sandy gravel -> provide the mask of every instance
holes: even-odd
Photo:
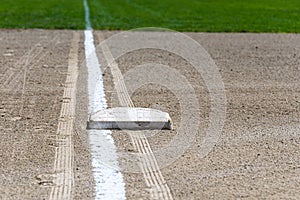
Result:
[[[46,31],[38,30],[32,31],[10,30],[2,30],[0,33],[1,42],[0,51],[1,74],[0,119],[1,144],[0,153],[1,192],[6,198],[5,193],[13,199],[36,199],[39,197],[46,197],[48,192],[47,185],[52,184],[43,178],[51,172],[53,164],[55,143],[53,143],[57,127],[57,121],[60,111],[63,88],[63,84],[67,67],[67,59],[71,34],[64,31]]]
[[[160,50],[148,49],[140,50],[128,53],[120,57],[117,61],[123,74],[144,63],[158,63],[167,65],[177,70],[186,77],[195,90],[199,100],[200,110],[200,125],[198,131],[198,136],[189,150],[169,166],[162,169],[162,173],[168,184],[175,199],[205,199],[212,198],[216,199],[249,198],[296,198],[300,196],[299,189],[300,184],[299,171],[299,127],[300,87],[299,83],[300,71],[300,36],[291,34],[224,34],[186,33],[197,41],[207,50],[218,66],[226,89],[227,105],[226,120],[224,128],[216,146],[205,158],[201,158],[197,152],[205,134],[209,122],[210,104],[210,96],[200,74],[185,60],[174,54]],[[154,150],[158,150],[168,144],[175,135],[180,118],[180,105],[174,94],[158,84],[144,85],[131,96],[136,106],[157,108],[169,112],[174,121],[175,131],[162,131],[148,138]],[[145,198],[146,194],[140,191],[145,185],[141,183],[143,178],[141,174],[124,173],[127,186],[127,195],[128,199]],[[129,139],[120,132],[115,132],[115,138],[119,151],[127,151],[133,148],[128,143]],[[106,70],[105,76],[108,96],[111,95],[108,91],[113,91],[109,70]],[[106,32],[107,37],[115,32]],[[185,92],[183,87],[180,92]]]
[[[174,54],[160,50],[150,49],[139,50],[125,54],[117,60],[123,74],[143,63],[152,62],[168,65],[185,77],[192,86],[199,101],[200,119],[198,134],[190,148],[173,163],[161,169],[164,177],[175,199],[229,199],[244,198],[297,199],[300,195],[299,127],[300,111],[300,87],[299,83],[300,71],[300,34],[240,34],[186,33],[200,43],[215,61],[224,82],[227,101],[226,119],[224,128],[215,147],[205,158],[201,158],[198,153],[199,146],[203,140],[208,125],[211,105],[210,95],[200,74],[185,60]],[[53,174],[54,150],[56,144],[53,140],[56,133],[63,93],[63,83],[65,82],[72,31],[16,30],[0,30],[0,177],[0,197],[15,199],[43,199],[49,196]],[[83,50],[83,34],[81,34],[78,86],[75,130],[73,139],[74,145],[74,199],[92,199],[94,182],[92,176],[91,161],[87,135],[85,128],[87,116],[86,74]],[[159,150],[168,144],[176,134],[181,117],[180,104],[175,94],[158,84],[143,85],[131,96],[136,106],[157,108],[169,112],[174,122],[175,131],[159,131],[149,135],[148,139],[153,150]],[[149,199],[149,192],[141,173],[124,173],[127,199]],[[115,130],[113,135],[119,152],[132,152],[133,147],[127,135]],[[112,103],[113,87],[110,70],[103,63],[106,94],[110,106],[117,106]],[[107,37],[117,32],[103,32]],[[177,90],[183,94],[186,88],[182,87]],[[26,85],[23,85],[26,70]],[[101,62],[105,62],[99,53]],[[191,105],[190,109],[196,109]]]
[[[54,158],[54,152],[57,145],[55,139],[62,100],[64,87],[68,65],[68,58],[73,31],[18,30],[1,30],[0,33],[0,110],[0,148],[0,199],[48,199],[53,184],[52,180],[56,172],[53,171]],[[89,151],[86,151],[86,146],[82,147],[78,134],[74,134],[75,156],[74,162],[75,180],[76,189],[73,196],[77,199],[86,199],[93,196],[93,182],[91,178],[91,172],[89,158]],[[83,60],[82,42],[79,56],[80,60]]]

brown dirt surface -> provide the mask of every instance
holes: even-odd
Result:
[[[0,37],[1,44],[0,49],[0,102],[0,172],[0,199],[48,199],[55,174],[53,171],[54,155],[55,149],[57,145],[55,140],[59,116],[61,108],[65,80],[68,67],[68,59],[73,31],[18,30],[0,30]],[[92,190],[93,181],[89,180],[90,174],[89,161],[83,161],[81,157],[89,158],[82,149],[82,145],[75,135],[75,166],[74,164],[76,192],[73,195],[79,199],[86,198],[94,196]],[[83,60],[83,45],[81,41],[80,59]],[[88,176],[84,173],[88,169]]]
[[[144,63],[157,63],[167,65],[185,77],[194,90],[199,102],[199,109],[192,105],[185,112],[192,112],[194,108],[200,110],[200,122],[197,136],[187,151],[169,165],[160,170],[170,189],[174,199],[226,199],[247,198],[296,199],[300,194],[299,127],[300,111],[300,34],[259,34],[185,33],[201,44],[213,59],[218,67],[224,83],[227,101],[226,120],[218,142],[206,157],[201,158],[198,151],[208,126],[211,106],[210,95],[201,75],[188,61],[175,54],[155,49],[146,49],[129,52],[116,60],[123,74]],[[52,188],[53,167],[56,144],[55,139],[68,66],[68,59],[73,31],[17,30],[0,30],[0,37],[0,167],[0,199],[47,199]],[[87,108],[87,73],[84,62],[83,35],[81,31],[78,67],[79,71],[77,90],[76,115],[73,141],[74,147],[74,181],[73,195],[74,199],[93,199],[94,186],[88,137],[86,132]],[[175,94],[158,83],[144,85],[134,92],[131,97],[135,106],[156,108],[168,112],[173,120],[175,129],[171,131],[147,131],[148,140],[153,150],[159,150],[168,145],[176,135],[182,115],[180,103]],[[124,172],[127,199],[149,199],[149,192],[142,174]],[[103,69],[105,89],[109,107],[118,106],[113,103],[114,87],[110,70],[105,67],[105,62],[98,51]],[[128,136],[121,131],[114,131],[113,135],[118,152],[133,152],[133,147]],[[177,88],[180,94],[185,94],[185,86]],[[105,32],[103,34],[107,37],[119,32]],[[173,77],[166,77],[171,81]]]
[[[0,30],[1,45],[0,49],[1,75],[1,94],[0,98],[1,106],[0,110],[1,114],[0,123],[1,140],[0,141],[1,162],[0,171],[2,176],[0,189],[5,198],[9,198],[16,199],[20,198],[29,199],[36,199],[39,197],[46,197],[49,191],[47,185],[51,184],[51,180],[44,180],[43,176],[51,173],[53,164],[55,143],[54,141],[57,127],[57,123],[61,106],[61,99],[63,92],[63,84],[65,80],[71,34],[64,31],[48,31],[38,30],[34,31],[8,30]]]
[[[224,83],[227,102],[226,121],[218,142],[212,151],[204,158],[200,157],[198,150],[208,125],[211,105],[209,93],[201,76],[188,62],[177,55],[157,49],[142,49],[127,53],[116,60],[120,69],[125,74],[139,65],[146,63],[156,63],[168,65],[185,76],[193,87],[198,98],[200,107],[200,124],[197,137],[192,146],[172,164],[162,169],[163,175],[172,192],[174,199],[200,199],[267,198],[295,198],[300,195],[299,191],[300,179],[299,145],[300,141],[298,135],[299,129],[300,87],[299,83],[300,71],[300,35],[294,34],[239,34],[185,33],[201,44],[211,56],[218,67]],[[154,83],[141,86],[131,97],[136,106],[157,108],[168,112],[174,121],[175,131],[162,131],[149,134],[148,138],[153,150],[159,150],[168,144],[176,134],[176,128],[178,128],[181,116],[180,107],[176,95],[160,85]],[[126,181],[128,199],[145,198],[141,190],[144,185],[132,180],[143,180],[142,174],[125,173],[124,177]],[[115,132],[115,140],[119,151],[126,151],[133,148],[128,143],[129,139],[120,132]],[[109,88],[106,92],[110,103],[114,97],[110,71],[105,68],[105,85]],[[103,32],[108,37],[117,32]],[[178,89],[181,93],[185,93],[184,88]]]

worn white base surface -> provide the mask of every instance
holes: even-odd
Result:
[[[172,130],[172,121],[168,113],[159,110],[147,108],[142,108],[120,107],[115,107],[117,108],[112,108],[104,110],[101,110],[91,115],[87,124],[87,129],[117,129],[140,130],[155,129],[158,130],[165,129]]]

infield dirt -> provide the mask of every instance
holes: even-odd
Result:
[[[300,113],[300,34],[255,34],[185,33],[198,42],[209,52],[218,67],[224,83],[227,101],[225,126],[215,147],[205,158],[199,158],[198,149],[209,123],[210,107],[210,95],[200,74],[185,60],[174,54],[155,49],[146,49],[127,53],[116,60],[123,74],[146,62],[158,63],[167,65],[185,76],[194,89],[199,101],[200,121],[197,138],[188,150],[170,165],[162,169],[162,174],[170,189],[174,199],[208,199],[259,198],[297,199],[300,195],[300,153],[299,149]],[[37,199],[48,198],[52,182],[55,145],[54,138],[56,133],[68,63],[68,58],[73,31],[17,30],[0,30],[0,37],[0,154],[0,192],[2,198],[21,199]],[[75,199],[93,199],[94,185],[89,148],[85,129],[87,116],[86,73],[84,62],[83,34],[81,34],[78,65],[79,69],[76,120],[73,140],[74,146],[74,185],[73,194]],[[158,150],[167,145],[176,134],[180,119],[180,104],[174,94],[158,84],[144,85],[131,96],[135,106],[156,108],[169,112],[174,122],[175,131],[160,131],[148,138],[153,150]],[[127,199],[147,199],[149,194],[142,174],[134,173],[124,173]],[[115,130],[113,134],[118,151],[132,152],[133,147],[127,135]],[[111,99],[114,88],[109,68],[105,68],[105,62],[100,55],[103,68],[105,89],[109,106],[113,106]],[[101,32],[107,37],[118,32]],[[185,87],[177,89],[183,93]]]

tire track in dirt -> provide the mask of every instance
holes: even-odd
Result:
[[[173,199],[172,195],[168,186],[161,172],[148,140],[142,131],[128,131],[128,133],[135,149],[138,153],[140,157],[140,162],[139,164],[142,172],[145,179],[146,184],[150,189],[150,199],[164,199],[169,200]],[[113,82],[117,92],[119,100],[121,106],[126,107],[135,107],[129,95],[124,82],[122,74],[110,51],[108,47],[104,42],[104,37],[101,32],[97,34],[105,59],[107,63],[110,68],[113,78]]]
[[[68,70],[63,97],[63,101],[60,115],[56,138],[57,146],[55,152],[55,160],[53,169],[54,173],[54,178],[49,199],[52,200],[68,199],[72,199],[72,187],[74,186],[73,169],[73,144],[72,140],[74,120],[75,116],[76,94],[76,88],[78,72],[78,55],[80,36],[78,32],[74,32],[69,55]]]

